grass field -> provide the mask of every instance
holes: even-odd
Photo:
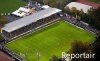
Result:
[[[0,13],[10,13],[16,10],[20,7],[25,5],[26,3],[25,2],[21,2],[21,0],[0,0]]]
[[[58,23],[47,28],[32,34],[20,39],[7,44],[6,43],[6,47],[7,47],[16,53],[23,57],[28,61],[38,61],[38,60],[37,51],[37,49],[40,54],[40,59],[39,61],[49,61],[50,57],[51,59],[53,55],[55,55],[59,57],[61,57],[62,52],[65,52],[69,50],[71,46],[71,43],[75,40],[77,40],[85,42],[93,42],[91,41],[95,40],[95,36],[88,32],[75,27],[69,24],[62,21]]]

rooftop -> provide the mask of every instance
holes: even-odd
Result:
[[[14,21],[5,25],[2,29],[8,32],[11,32],[20,28],[24,26],[26,26],[33,22],[35,22],[39,20],[47,17],[52,15],[61,11],[62,10],[60,10],[56,8],[47,8],[49,9],[42,10],[38,12],[33,14],[20,19]],[[13,26],[12,27],[12,25],[13,25]]]
[[[84,13],[87,13],[90,8],[92,8],[92,6],[87,5],[80,3],[76,2],[72,2],[70,3],[65,7],[69,7],[71,9],[73,7],[74,7],[78,10],[81,10],[82,9]]]
[[[23,7],[20,7],[20,8],[12,13],[14,15],[21,17],[25,16],[25,15],[31,10]]]
[[[98,3],[92,2],[88,0],[77,0],[78,3],[80,3],[91,6],[96,9],[97,8],[99,8],[100,6],[100,4]]]

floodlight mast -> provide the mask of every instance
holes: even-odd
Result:
[[[38,48],[37,50],[37,61],[41,60],[40,59],[40,53]]]

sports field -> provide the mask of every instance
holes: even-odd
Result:
[[[21,2],[21,0],[0,0],[0,13],[10,13],[16,10],[20,7],[25,5],[26,3],[25,2]]]
[[[69,50],[71,46],[71,42],[74,42],[72,41],[77,40],[85,42],[93,42],[91,41],[95,40],[95,36],[88,32],[75,27],[69,24],[64,22],[65,21],[62,21],[58,23],[42,30],[27,36],[18,40],[11,42],[5,45],[9,48],[9,49],[13,51],[23,57],[28,61],[38,61],[39,58],[39,60],[40,61],[49,61],[49,59],[53,57],[55,55],[59,57],[61,57],[62,52],[65,52]],[[38,57],[37,53],[38,55],[39,53],[40,57]]]

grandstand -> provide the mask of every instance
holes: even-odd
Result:
[[[51,8],[50,6],[50,8],[43,10],[40,11],[31,15],[25,17],[12,22],[5,25],[2,29],[2,34],[6,40],[12,40],[26,34],[35,30],[39,29],[39,27],[43,27],[54,22],[59,21],[56,19],[60,19],[59,18],[58,14],[62,11],[60,10],[55,8]]]

